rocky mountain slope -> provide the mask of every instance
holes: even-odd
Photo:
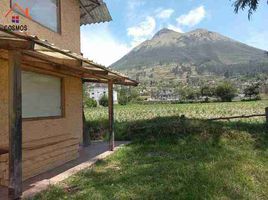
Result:
[[[161,68],[169,68],[170,75],[175,72],[175,75],[181,75],[190,70],[194,73],[199,74],[205,74],[203,73],[222,75],[228,72],[232,74],[237,73],[253,73],[267,71],[268,73],[268,54],[264,51],[233,40],[218,33],[209,31],[204,29],[199,29],[185,33],[180,33],[167,29],[162,29],[150,40],[144,42],[135,48],[121,59],[112,65],[113,68],[126,72],[131,72],[132,77],[136,73],[141,73],[140,69]],[[192,69],[185,69],[190,67]]]

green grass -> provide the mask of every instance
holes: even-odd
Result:
[[[179,130],[171,124],[176,124],[178,127],[178,121],[181,116],[184,115],[189,119],[206,119],[215,117],[219,117],[239,115],[261,114],[265,112],[264,108],[268,106],[268,100],[263,101],[242,102],[222,103],[178,104],[165,104],[139,105],[135,104],[126,106],[115,106],[115,124],[116,140],[133,140],[138,133],[151,131],[154,129],[158,130],[164,129],[164,132],[168,132],[166,129],[167,127],[175,131]],[[108,108],[99,107],[98,108],[88,109],[86,112],[86,116],[89,122],[91,138],[98,139],[107,135],[108,129]],[[246,121],[254,121],[259,120],[257,117]],[[140,128],[145,127],[145,130]]]
[[[230,103],[175,105],[132,105],[124,107],[116,106],[116,124],[117,130],[121,131],[121,135],[117,136],[123,138],[128,137],[132,138],[134,142],[115,153],[107,159],[100,161],[92,168],[84,171],[66,181],[63,185],[51,188],[33,199],[36,200],[51,200],[66,199],[70,200],[99,199],[197,199],[268,199],[268,135],[264,118],[258,118],[241,120],[216,122],[209,122],[203,119],[209,117],[259,113],[264,113],[264,107],[268,106],[268,100],[258,102]],[[89,111],[87,117],[105,127],[106,120],[104,114],[107,110],[98,108]],[[180,117],[183,113],[187,118]],[[130,133],[123,133],[123,131],[130,131]]]

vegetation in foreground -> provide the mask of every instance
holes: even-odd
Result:
[[[140,121],[153,125],[157,128],[136,130],[135,142],[120,150],[106,160],[98,162],[95,166],[73,177],[60,186],[50,188],[49,190],[35,197],[34,200],[83,199],[237,199],[268,199],[268,136],[264,118],[247,119],[229,122],[209,122],[198,118],[245,114],[262,113],[267,102],[254,102],[214,104],[168,105],[133,105],[125,107],[116,107],[116,124],[125,123],[140,125]],[[88,117],[95,116],[95,120],[99,119],[99,123],[103,122],[101,108],[94,110],[88,110]],[[170,125],[170,121],[176,120],[177,125]],[[183,113],[187,118],[179,117]]]

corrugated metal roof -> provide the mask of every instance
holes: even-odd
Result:
[[[107,7],[106,3],[101,0],[79,0],[80,4],[80,25],[84,25],[89,24],[104,22],[108,22],[112,20],[112,18]]]

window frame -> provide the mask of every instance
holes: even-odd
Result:
[[[60,80],[61,88],[60,86],[61,92],[60,90],[61,100],[61,114],[56,116],[51,116],[33,117],[23,118],[22,116],[22,121],[37,121],[44,120],[57,119],[61,119],[65,118],[66,114],[65,109],[66,109],[65,98],[65,84],[64,77],[56,74],[42,71],[36,70],[24,69],[23,67],[22,71],[35,73],[38,74],[50,76],[59,78]]]
[[[23,13],[18,12],[15,10],[12,11],[30,20],[44,28],[45,28],[55,33],[57,33],[61,35],[62,33],[61,14],[62,9],[61,6],[61,0],[57,0],[58,4],[57,7],[58,5],[57,19],[58,29],[56,31],[36,20],[32,18],[32,19],[27,18]],[[14,0],[10,0],[10,8],[12,8],[12,1]]]

